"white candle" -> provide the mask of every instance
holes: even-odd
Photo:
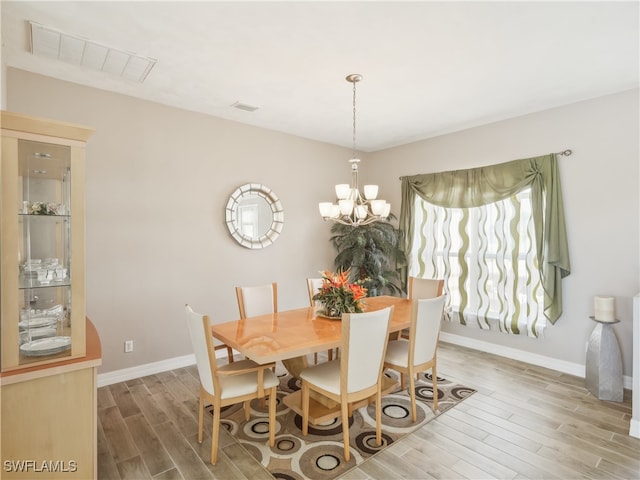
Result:
[[[602,321],[611,322],[615,321],[615,301],[614,297],[610,296],[596,296],[594,299],[594,316],[596,320]]]

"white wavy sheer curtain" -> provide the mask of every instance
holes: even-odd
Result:
[[[532,216],[530,189],[526,189],[511,197],[479,207],[463,208],[447,208],[433,205],[416,195],[414,207],[415,225],[412,251],[409,256],[409,274],[420,277],[445,279],[445,291],[450,298],[446,314],[450,319],[468,325],[472,322],[482,329],[498,329],[506,333],[525,333],[536,337],[541,335],[547,323],[543,311],[544,296],[537,263],[534,224]]]

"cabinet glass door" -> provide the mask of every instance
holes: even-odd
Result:
[[[70,355],[72,344],[71,325],[71,260],[71,150],[69,146],[57,145],[21,139],[18,144],[18,169],[19,179],[18,196],[20,200],[18,213],[19,315],[18,319],[20,364],[41,360],[45,357]]]

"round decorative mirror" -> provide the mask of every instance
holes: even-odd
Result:
[[[269,188],[264,185],[252,183],[240,186],[230,196],[225,209],[225,216],[227,228],[234,239],[242,246],[252,249],[260,249],[272,244],[281,233],[284,222],[284,214],[282,206],[276,194]]]

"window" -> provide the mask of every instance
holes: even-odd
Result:
[[[544,310],[544,299],[536,253],[536,244],[532,212],[531,189],[527,188],[510,197],[483,206],[464,208],[450,208],[433,205],[416,195],[414,202],[414,223],[412,249],[409,253],[409,274],[418,277],[445,279],[445,292],[449,295],[447,315],[453,320],[463,324],[500,330],[509,333],[525,333],[530,336],[540,336],[546,325]]]
[[[418,275],[433,272],[446,277],[458,316],[466,323],[471,319],[484,328],[490,325],[495,314],[501,331],[524,333],[524,324],[529,335],[538,335],[548,323],[554,324],[562,314],[562,279],[571,273],[561,185],[556,153],[483,167],[402,177],[402,199],[399,226],[404,233],[404,250],[410,261],[411,273]],[[429,208],[441,207],[440,212]]]

